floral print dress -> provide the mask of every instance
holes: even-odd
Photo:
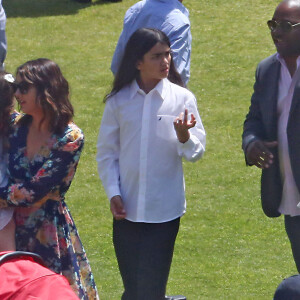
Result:
[[[30,161],[26,153],[26,143],[29,126],[19,122],[15,121],[13,130],[10,136],[9,170],[10,182],[8,186],[0,189],[0,208],[10,206],[15,207],[16,237],[17,250],[34,252],[41,255],[47,267],[57,273],[64,275],[69,281],[73,289],[81,299],[99,299],[89,263],[70,212],[65,202],[64,197],[73,179],[84,143],[84,137],[82,132],[74,123],[70,123],[61,134],[53,134],[46,144]]]

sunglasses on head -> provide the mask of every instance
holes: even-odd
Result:
[[[21,94],[27,94],[29,89],[32,84],[29,83],[25,81],[21,81],[23,82],[15,83],[14,82],[14,87],[15,93],[18,89]]]
[[[292,24],[292,23],[288,21],[284,21],[278,22],[274,20],[270,20],[266,22],[269,28],[272,32],[279,28],[282,32],[287,33],[291,31],[292,31],[293,28],[299,25],[300,25],[300,23]]]

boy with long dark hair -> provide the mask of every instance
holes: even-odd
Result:
[[[201,158],[205,149],[205,132],[198,112],[194,95],[182,86],[182,81],[174,66],[168,37],[160,30],[143,28],[136,31],[128,41],[123,58],[114,81],[112,91],[105,97],[106,105],[99,134],[97,159],[99,173],[110,202],[113,218],[113,240],[120,271],[125,289],[122,299],[139,300],[157,300],[164,299],[168,277],[181,216],[185,213],[185,203],[184,182],[182,166],[182,157],[190,161],[195,161]]]

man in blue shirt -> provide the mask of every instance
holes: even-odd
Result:
[[[183,5],[181,0],[142,0],[128,9],[125,15],[123,29],[114,53],[111,65],[111,70],[115,75],[123,55],[126,44],[131,35],[138,29],[143,27],[160,29],[167,35],[171,43],[171,49],[173,54],[173,58],[176,68],[186,86],[190,77],[190,66],[191,44],[192,38],[190,29],[189,12]]]

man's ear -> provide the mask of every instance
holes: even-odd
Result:
[[[139,60],[138,60],[135,65],[136,69],[139,70],[140,70],[141,61]]]

